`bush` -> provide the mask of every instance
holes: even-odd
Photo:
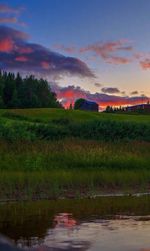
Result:
[[[130,122],[131,123],[127,122],[113,121],[107,120],[99,121],[101,120],[96,120],[94,121],[86,122],[78,124],[72,124],[70,127],[70,132],[72,136],[90,139],[109,141],[122,140],[139,140],[150,141],[150,126],[147,124],[141,124]]]
[[[34,132],[28,130],[28,128],[27,124],[23,123],[13,122],[14,123],[4,122],[1,121],[0,126],[0,137],[1,139],[5,139],[11,141],[22,140],[26,139],[31,141],[35,139],[35,135]]]

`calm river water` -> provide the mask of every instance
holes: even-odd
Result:
[[[81,251],[87,250],[94,251],[150,251],[150,196],[137,197],[101,198],[93,199],[71,200],[41,201],[34,202],[14,203],[0,203],[0,233],[11,240],[18,247],[25,249],[40,251],[62,251],[60,250]],[[2,251],[0,245],[0,251]]]

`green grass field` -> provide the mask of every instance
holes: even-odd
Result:
[[[41,139],[48,140],[55,140],[67,138],[78,138],[95,140],[112,141],[134,140],[145,141],[150,142],[150,115],[138,115],[116,114],[111,114],[80,111],[57,109],[14,109],[10,110],[0,110],[0,138],[2,138],[14,141],[14,140],[19,139],[37,140]]]
[[[64,120],[67,119],[75,122],[79,122],[95,120],[107,120],[124,121],[129,122],[146,123],[150,122],[150,115],[143,115],[139,114],[135,115],[123,114],[114,114],[91,112],[75,110],[68,110],[53,108],[39,108],[37,109],[6,109],[8,110],[2,109],[0,110],[0,114],[1,116],[6,113],[10,113],[14,115],[24,116],[24,119],[33,121],[37,119],[38,120],[42,122],[46,122],[47,123],[57,119],[62,120],[60,119]]]
[[[15,110],[0,110],[0,199],[31,199],[65,197],[73,197],[88,196],[93,194],[119,192],[130,192],[149,191],[150,183],[150,115],[141,115],[111,114],[55,109],[19,109]]]

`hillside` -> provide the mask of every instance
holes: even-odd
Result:
[[[75,110],[53,109],[43,108],[45,109],[20,109],[4,110],[4,109],[0,111],[0,118],[1,122],[0,129],[0,137],[8,140],[21,139],[36,140],[40,139],[51,140],[56,140],[66,138],[76,138],[97,140],[110,141],[127,140],[131,140],[150,141],[150,115],[137,115],[115,114],[99,113],[79,111]]]

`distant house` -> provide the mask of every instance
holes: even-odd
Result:
[[[144,111],[150,113],[150,104],[148,103],[146,104],[142,104],[131,106],[126,108],[126,111],[133,112]]]
[[[92,111],[98,112],[99,110],[99,105],[95,102],[90,101],[86,100],[84,100],[80,105],[79,109],[81,110]]]

